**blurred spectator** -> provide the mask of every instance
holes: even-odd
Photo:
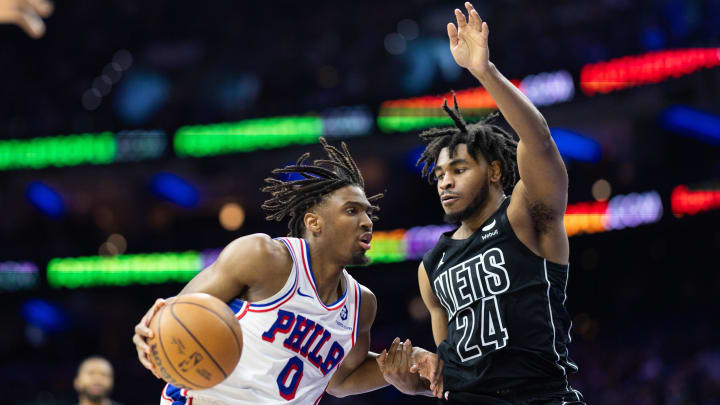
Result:
[[[79,398],[78,405],[122,405],[108,398],[111,392],[113,387],[114,378],[112,365],[104,357],[94,356],[84,360],[79,367],[77,376],[74,381],[74,387],[78,394]]]

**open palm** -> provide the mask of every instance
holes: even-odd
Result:
[[[466,2],[465,6],[468,12],[469,18],[466,18],[462,11],[456,8],[455,13],[457,21],[457,28],[453,23],[449,23],[447,27],[450,44],[450,50],[456,62],[460,66],[468,69],[475,74],[480,74],[486,71],[489,66],[489,52],[488,43],[489,29],[487,23],[483,22],[479,15],[470,2]]]

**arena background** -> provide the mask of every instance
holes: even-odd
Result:
[[[418,258],[443,224],[436,193],[413,166],[422,145],[416,134],[425,127],[447,123],[438,107],[449,90],[456,89],[467,118],[478,119],[494,108],[471,75],[456,67],[448,50],[445,27],[459,1],[278,2],[96,1],[57,2],[43,38],[33,41],[15,26],[0,26],[0,308],[0,391],[5,404],[69,404],[77,400],[71,384],[80,360],[95,353],[107,357],[115,367],[114,399],[125,404],[156,404],[163,384],[139,365],[131,338],[134,325],[157,297],[172,296],[231,239],[250,233],[286,234],[286,225],[266,222],[259,207],[265,197],[258,190],[271,169],[288,164],[306,150],[319,157],[318,136],[325,135],[333,144],[346,139],[366,178],[368,193],[386,192],[372,248],[373,265],[350,272],[377,294],[379,307],[371,348],[382,351],[396,335],[433,349],[429,319],[419,300],[416,277]],[[581,369],[571,380],[591,404],[720,404],[720,331],[718,327],[720,271],[720,1],[643,1],[609,0],[588,2],[505,0],[474,4],[490,25],[491,60],[540,107],[565,158],[570,178],[567,227],[571,237],[571,268],[567,305],[574,320],[570,353]],[[433,403],[432,399],[406,397],[390,387],[369,394],[341,399],[325,396],[323,404]]]

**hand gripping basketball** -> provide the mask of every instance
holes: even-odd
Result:
[[[176,387],[191,390],[201,390],[210,388],[222,382],[233,372],[241,357],[243,343],[240,325],[234,313],[226,303],[211,295],[203,293],[191,293],[174,297],[164,303],[159,299],[136,328],[135,342],[138,349],[140,361],[157,376]]]
[[[161,307],[165,305],[167,301],[164,299],[158,298],[153,305],[134,328],[135,332],[132,340],[136,347],[140,363],[149,370],[160,380],[161,377],[149,359],[150,353],[150,347],[147,343],[147,339],[151,339],[154,335],[152,331],[149,327],[151,320]]]

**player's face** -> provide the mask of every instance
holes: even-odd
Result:
[[[456,148],[452,160],[447,147],[441,150],[434,169],[434,173],[437,180],[437,188],[441,203],[445,213],[445,221],[449,223],[456,223],[468,218],[479,209],[488,201],[489,191],[488,165],[485,159],[480,155],[475,158],[468,154],[467,144],[459,144]]]
[[[373,210],[362,189],[356,186],[347,186],[333,192],[328,198],[322,208],[322,215],[326,225],[323,230],[324,237],[328,238],[346,263],[352,265],[361,265],[369,263],[366,253],[370,248],[373,224],[372,220]]]
[[[108,397],[113,385],[113,371],[111,366],[107,361],[99,359],[91,359],[83,363],[75,380],[75,390],[82,396],[84,396],[91,400],[96,402]]]

